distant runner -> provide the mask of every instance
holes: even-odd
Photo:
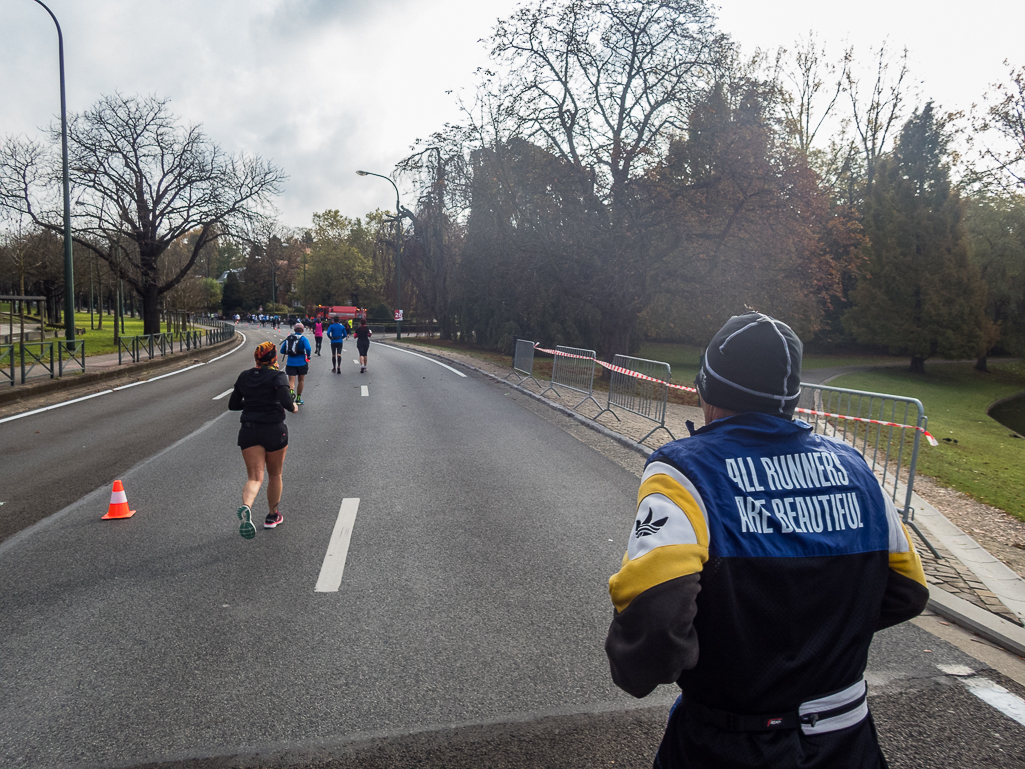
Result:
[[[241,521],[239,532],[245,540],[255,537],[256,529],[252,521],[251,506],[255,500],[263,483],[265,467],[269,476],[267,494],[269,511],[263,527],[272,530],[284,520],[277,508],[282,494],[282,471],[288,443],[288,432],[284,421],[286,411],[297,412],[299,407],[292,401],[286,376],[276,368],[277,352],[272,342],[263,342],[254,350],[256,368],[244,370],[238,377],[228,403],[229,410],[242,412],[238,442],[246,466],[248,478],[243,491],[243,503],[236,513]]]
[[[321,356],[321,352],[323,333],[323,326],[321,320],[318,318],[314,324],[313,329],[316,346],[315,351],[316,356]]]
[[[327,330],[327,334],[330,340],[332,357],[332,372],[339,374],[341,373],[341,366],[344,340],[348,334],[348,330],[345,325],[339,322],[338,318],[333,318],[333,323]]]
[[[289,385],[296,403],[300,406],[304,404],[302,397],[305,377],[309,369],[309,362],[312,349],[309,340],[302,336],[304,329],[303,323],[296,323],[293,332],[281,343],[281,353],[287,356],[286,369]]]
[[[366,323],[366,319],[362,319],[359,326],[354,333],[355,337],[361,365],[361,369],[360,373],[365,373],[367,366],[367,356],[372,332]]]

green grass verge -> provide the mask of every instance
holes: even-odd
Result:
[[[831,386],[887,393],[918,398],[923,403],[930,432],[941,442],[939,447],[931,447],[923,441],[917,470],[936,479],[941,483],[1008,512],[1025,521],[1025,440],[1012,437],[1010,429],[990,418],[985,411],[995,401],[1025,390],[1025,362],[990,364],[991,374],[980,373],[967,363],[926,363],[927,374],[914,374],[902,369],[879,369],[842,376],[830,382]]]

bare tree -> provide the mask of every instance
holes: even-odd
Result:
[[[92,109],[70,118],[68,129],[75,241],[96,254],[142,297],[145,334],[160,331],[159,298],[184,280],[206,245],[237,228],[251,228],[266,216],[263,211],[286,177],[274,165],[254,156],[226,154],[205,136],[199,125],[182,126],[168,108],[168,99],[127,97],[116,95],[103,97]],[[31,141],[8,139],[0,153],[0,194],[7,205],[29,216],[37,225],[56,231],[62,230],[59,190],[59,133],[52,128],[49,149]],[[161,276],[161,257],[176,240],[197,229],[189,258],[173,273]]]
[[[564,177],[558,180],[564,201],[574,197],[597,214],[595,223],[601,233],[577,258],[578,271],[566,288],[598,308],[601,316],[601,346],[606,357],[626,350],[649,292],[649,276],[654,265],[650,239],[645,236],[635,186],[658,163],[674,134],[683,131],[690,106],[703,94],[733,52],[726,37],[716,30],[713,8],[702,0],[657,0],[641,3],[628,0],[543,0],[520,8],[507,20],[499,23],[492,38],[492,57],[510,74],[497,95],[502,108],[496,113],[509,133],[536,145],[559,162],[562,174],[576,185],[571,192]]]
[[[851,62],[851,51],[847,49],[838,61],[831,61],[824,46],[820,46],[813,32],[809,32],[808,37],[799,39],[793,49],[779,48],[775,62],[775,79],[783,92],[780,102],[787,130],[797,147],[807,157],[811,155],[816,138],[830,119],[843,93]]]
[[[973,106],[971,123],[976,136],[984,166],[979,173],[988,182],[994,183],[1005,191],[1021,194],[1025,189],[1025,66],[1016,71],[1011,69],[1009,83],[996,83],[991,86],[992,90],[984,95],[982,107]],[[1004,61],[1005,66],[1010,66],[1010,62]]]
[[[906,47],[898,58],[892,59],[885,40],[879,47],[876,60],[875,77],[867,96],[863,92],[862,83],[852,68],[848,67],[845,77],[847,90],[851,103],[854,124],[863,157],[866,191],[871,189],[877,162],[895,131],[900,128],[905,106],[909,96],[906,82],[909,72],[907,64],[908,52]]]

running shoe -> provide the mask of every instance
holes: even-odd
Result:
[[[237,513],[238,517],[241,521],[239,532],[244,539],[251,539],[255,537],[256,533],[256,528],[252,522],[251,511],[249,505],[244,505],[238,508]]]
[[[360,373],[365,373],[366,371],[366,367],[361,367]]]
[[[290,392],[292,400],[294,403],[296,401],[296,397],[295,390],[290,388]]]
[[[271,529],[275,528],[283,522],[283,517],[278,511],[274,511],[266,516],[264,524],[264,529]]]
[[[296,404],[299,405],[304,405],[304,402],[301,396],[297,396],[295,400]]]

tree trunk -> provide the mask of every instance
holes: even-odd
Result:
[[[159,299],[158,286],[155,284],[145,285],[141,296],[142,302],[142,315],[144,323],[143,333],[147,335],[161,333],[161,321],[159,307]]]
[[[975,369],[981,372],[988,373],[987,362],[987,356],[981,356],[976,359]]]
[[[926,359],[922,357],[912,356],[910,366],[910,371],[913,373],[925,373],[924,363]]]

